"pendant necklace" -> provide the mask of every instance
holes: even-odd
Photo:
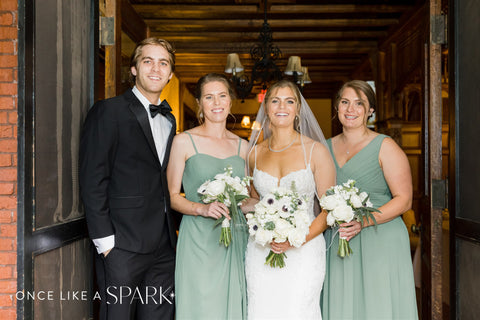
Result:
[[[298,135],[299,134],[296,134],[293,140],[285,147],[279,150],[275,150],[271,148],[271,140],[269,137],[268,142],[268,147],[270,151],[278,153],[286,150],[291,147],[296,140],[296,139]]]
[[[346,149],[347,147],[346,151],[346,154],[349,155],[350,153],[350,151],[348,149],[344,138],[343,140],[343,144],[344,142]],[[363,138],[357,143],[357,145],[361,143],[365,140],[365,137],[361,137]],[[367,137],[368,136],[368,132],[366,132]],[[362,134],[365,135],[365,134],[366,133]]]

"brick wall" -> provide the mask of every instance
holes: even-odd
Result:
[[[18,29],[18,5],[17,0],[0,0],[0,320],[16,320],[16,305],[14,297],[17,290],[16,280],[17,276],[16,271],[17,256],[16,249],[17,223],[17,107],[18,79],[17,75]]]

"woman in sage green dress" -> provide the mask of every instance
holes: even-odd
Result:
[[[248,228],[243,214],[239,214],[237,218],[231,220],[232,242],[227,248],[219,242],[221,229],[221,225],[216,225],[216,220],[223,216],[230,218],[228,208],[223,204],[218,202],[203,204],[197,191],[201,184],[219,174],[228,166],[233,167],[233,176],[243,177],[245,173],[245,159],[248,143],[226,129],[226,120],[231,108],[234,93],[227,78],[219,74],[208,74],[198,81],[195,94],[199,109],[198,113],[201,125],[178,135],[174,138],[167,173],[172,208],[183,214],[179,232],[176,258],[175,287],[176,319],[246,319],[246,292],[244,266],[245,249],[248,237]],[[182,185],[185,193],[185,198],[180,194]]]
[[[371,221],[364,221],[364,226],[355,221],[340,225],[338,235],[335,229],[325,232],[327,244],[327,270],[321,303],[323,320],[370,319],[418,319],[413,273],[408,234],[401,215],[411,207],[412,199],[412,181],[408,160],[404,152],[391,138],[374,132],[368,129],[366,124],[375,107],[375,94],[372,88],[364,81],[355,80],[345,83],[337,95],[336,105],[339,119],[343,128],[343,132],[327,141],[335,163],[337,175],[337,185],[353,179],[360,190],[367,192],[374,207],[378,208],[382,213],[374,213],[377,224],[376,228]],[[337,255],[339,235],[346,237],[353,251],[352,255],[341,258]]]

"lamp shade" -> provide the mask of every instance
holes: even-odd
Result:
[[[243,117],[241,123],[241,127],[245,128],[249,128],[251,124],[250,117],[246,115],[244,116]]]
[[[288,61],[287,66],[284,72],[285,74],[289,75],[293,75],[295,71],[298,74],[296,75],[301,75],[303,74],[301,64],[301,58],[298,56],[290,56]]]
[[[227,63],[224,72],[227,73],[236,73],[240,72],[244,70],[244,68],[240,61],[238,54],[234,53],[230,53],[227,57]]]
[[[297,82],[297,83],[301,84],[303,82],[305,84],[313,83],[309,76],[308,69],[307,67],[303,67],[302,65],[302,70],[303,74]]]

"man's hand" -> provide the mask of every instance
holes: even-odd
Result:
[[[108,257],[107,256],[110,252],[112,249],[110,249],[104,252],[103,253],[104,257]]]

